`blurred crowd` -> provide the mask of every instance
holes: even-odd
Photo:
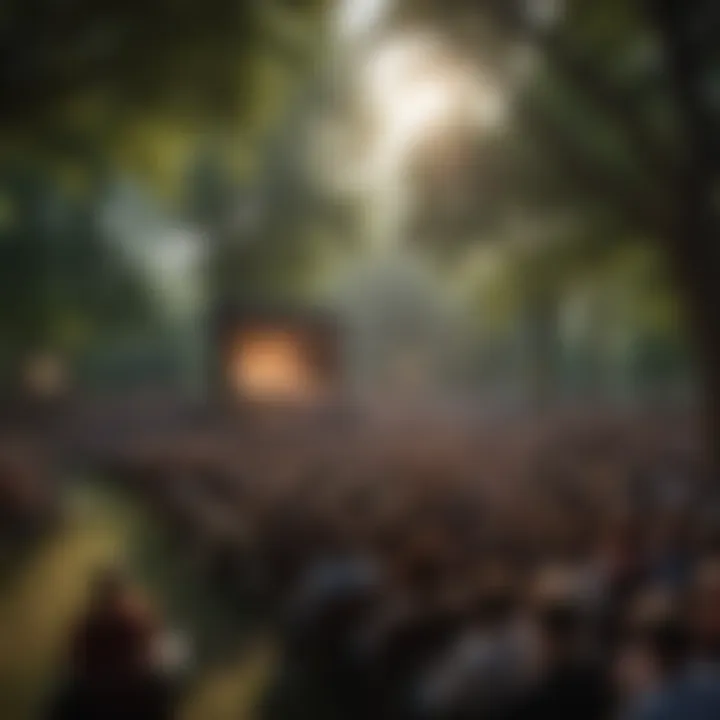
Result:
[[[113,459],[111,473],[137,493],[172,530],[201,578],[273,623],[282,644],[282,661],[257,713],[268,720],[297,717],[442,719],[623,718],[642,720],[720,718],[720,490],[700,460],[690,422],[684,418],[595,416],[486,422],[424,417],[362,419],[343,412],[303,417],[277,412],[210,432],[189,432],[171,442],[142,440]],[[102,578],[90,617],[111,606],[121,635],[135,637],[132,652],[117,651],[86,664],[77,653],[71,663],[80,679],[106,667],[110,677],[153,677],[152,625],[133,616],[118,578]],[[172,717],[172,700],[156,685],[140,684],[149,710],[124,717]],[[93,636],[116,631],[85,621],[82,648],[93,647]]]

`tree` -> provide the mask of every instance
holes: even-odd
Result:
[[[20,354],[45,345],[64,348],[77,345],[79,336],[98,338],[98,331],[117,332],[153,312],[146,279],[109,245],[97,220],[107,182],[128,170],[149,193],[177,203],[177,181],[200,138],[210,137],[226,158],[243,149],[247,155],[278,112],[288,77],[302,70],[312,55],[323,3],[310,0],[211,0],[202,4],[155,0],[141,5],[114,1],[57,3],[44,0],[5,3],[0,21],[0,150],[1,199],[10,207],[10,219],[1,231],[2,328],[6,342]],[[168,214],[178,213],[175,203]]]
[[[590,223],[602,223],[609,241],[623,242],[629,235],[653,242],[666,254],[682,294],[704,384],[711,449],[717,453],[715,468],[720,472],[720,322],[715,309],[720,301],[719,215],[716,200],[720,166],[718,144],[720,109],[715,91],[720,64],[715,39],[720,28],[720,6],[710,0],[609,0],[592,4],[581,0],[543,4],[563,8],[561,13],[531,14],[527,9],[544,3],[496,0],[440,2],[429,0],[419,3],[399,2],[399,22],[429,25],[471,49],[489,35],[497,37],[490,47],[490,53],[508,53],[515,47],[534,48],[540,57],[534,76],[530,77],[514,108],[520,142],[509,168],[513,178],[506,185],[516,189],[512,203],[581,208]],[[487,58],[489,50],[478,51]]]
[[[46,0],[20,0],[5,4],[0,29],[2,55],[0,83],[3,112],[0,123],[5,131],[25,132],[60,125],[69,103],[93,96],[109,110],[146,117],[157,112],[194,118],[237,118],[238,111],[251,112],[257,78],[252,77],[259,57],[270,50],[292,62],[301,57],[309,38],[301,31],[309,14],[317,14],[321,4],[310,0],[291,1],[287,0],[212,0],[202,3],[178,3],[171,0],[156,0],[140,5],[111,0],[99,3],[82,0],[60,4]]]
[[[117,333],[152,320],[155,308],[150,291],[142,276],[107,241],[98,217],[106,188],[99,177],[92,193],[75,197],[63,191],[41,170],[23,165],[19,167],[4,167],[0,177],[0,195],[6,205],[6,217],[0,233],[0,284],[3,301],[0,307],[0,329],[7,372],[14,375],[32,353],[53,350],[69,357],[84,350],[99,337],[111,332]]]

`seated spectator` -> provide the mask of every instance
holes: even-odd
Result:
[[[696,571],[690,587],[688,612],[690,627],[693,658],[698,662],[720,665],[720,560],[712,558],[699,564]]]
[[[698,665],[689,661],[688,646],[688,636],[685,619],[676,604],[658,605],[641,618],[634,629],[635,639],[639,652],[645,656],[645,687],[627,702],[624,716],[630,720],[709,720],[720,717],[720,672],[712,665]]]
[[[511,580],[502,572],[483,579],[471,612],[470,622],[459,635],[456,641],[422,679],[418,688],[418,714],[424,717],[441,718],[468,718],[472,717],[501,718],[508,717],[516,696],[526,688],[530,674],[531,648],[518,614],[516,590]]]
[[[580,718],[587,720],[601,720],[607,716],[611,706],[611,694],[604,670],[591,653],[591,647],[588,643],[587,619],[579,605],[570,598],[550,602],[537,610],[537,620],[539,640],[539,676],[535,684],[520,701],[510,716],[516,720],[532,720],[536,718],[550,718],[557,720]]]

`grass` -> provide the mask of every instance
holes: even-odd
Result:
[[[179,623],[202,642],[222,635],[224,627],[229,637],[237,640],[235,651],[220,664],[208,667],[193,684],[182,713],[183,720],[251,720],[257,697],[273,667],[273,645],[259,636],[250,619],[238,624],[230,621],[231,609],[215,594],[184,573],[182,559],[172,552],[163,533],[142,510],[117,493],[101,485],[84,483],[76,488],[70,497],[69,519],[65,526],[41,542],[16,565],[0,586],[0,719],[5,720],[29,720],[36,718],[59,667],[70,626],[82,607],[90,578],[96,568],[110,561],[119,559],[129,565],[174,623]]]

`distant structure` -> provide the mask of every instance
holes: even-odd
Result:
[[[217,314],[215,333],[215,355],[211,370],[211,382],[220,397],[232,400],[256,402],[310,403],[332,399],[343,389],[344,365],[340,326],[332,316],[319,310],[277,306],[249,307],[223,306]]]

